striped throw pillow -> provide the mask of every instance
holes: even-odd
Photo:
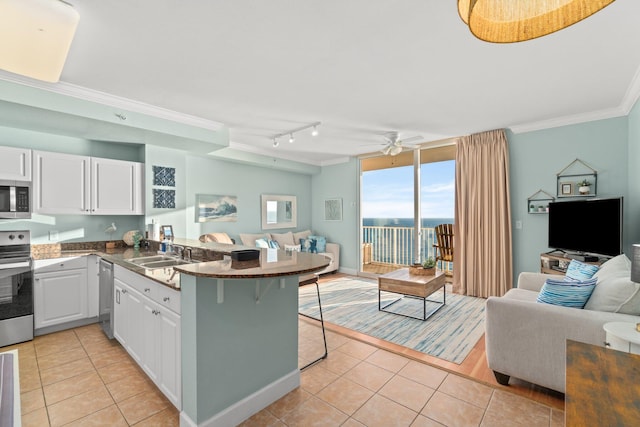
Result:
[[[547,279],[544,284],[537,298],[537,302],[582,309],[585,305],[592,293],[596,285],[597,278],[593,278],[583,281],[568,281],[561,279]]]
[[[583,281],[592,278],[594,274],[598,271],[599,267],[591,264],[587,264],[576,260],[572,260],[569,265],[566,271],[565,275],[565,279],[576,281]]]

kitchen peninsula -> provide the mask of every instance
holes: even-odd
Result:
[[[226,256],[221,260],[174,267],[180,274],[182,325],[182,402],[181,425],[198,426],[234,426],[299,386],[301,377],[298,368],[298,275],[322,270],[329,264],[325,257],[312,254],[261,248],[260,259],[251,261],[235,261]],[[230,252],[231,246],[227,244],[225,250]],[[247,249],[237,246],[233,249]]]

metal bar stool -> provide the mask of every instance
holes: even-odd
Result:
[[[315,284],[317,293],[319,310],[320,315],[320,319],[299,312],[299,314],[308,318],[315,320],[319,320],[321,324],[322,331],[324,344],[324,354],[318,358],[307,364],[300,369],[301,371],[305,369],[326,358],[327,358],[328,354],[326,335],[325,330],[322,309],[319,288],[318,280],[318,276],[315,274],[308,274],[310,275],[299,276],[299,286]]]

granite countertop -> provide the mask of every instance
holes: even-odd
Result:
[[[252,261],[235,261],[230,259],[231,252],[236,250],[257,249],[239,245],[233,245],[217,243],[203,243],[197,240],[175,238],[173,244],[192,248],[194,263],[164,268],[146,269],[125,260],[158,255],[159,242],[151,242],[151,249],[136,249],[120,244],[112,249],[105,249],[104,242],[46,245],[32,245],[32,256],[34,260],[50,259],[96,255],[104,259],[173,289],[180,290],[180,273],[200,277],[226,278],[230,279],[274,277],[288,275],[296,275],[310,273],[325,268],[330,262],[324,257],[313,254],[270,249],[261,249],[260,258]]]
[[[305,274],[320,270],[328,266],[329,262],[326,257],[314,254],[292,251],[286,251],[274,249],[260,249],[260,258],[252,261],[236,261],[231,259],[176,266],[175,269],[181,273],[199,277],[205,277],[231,279],[252,278],[261,278]]]

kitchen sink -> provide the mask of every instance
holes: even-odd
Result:
[[[169,267],[186,264],[191,264],[192,262],[184,260],[178,259],[169,259],[165,260],[162,260],[143,263],[138,265],[145,268],[149,269],[158,268],[164,268]]]
[[[165,255],[154,255],[156,256],[141,257],[126,259],[125,261],[135,265],[141,267],[148,269],[165,268],[197,262],[198,261],[191,261]]]
[[[139,257],[127,259],[124,261],[134,264],[139,265],[150,262],[154,262],[168,260],[174,260],[177,258],[167,256],[165,255],[153,255],[155,256]]]

